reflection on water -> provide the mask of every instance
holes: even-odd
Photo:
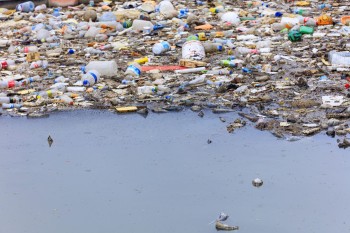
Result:
[[[81,111],[55,114],[45,119],[1,118],[0,188],[0,233],[113,233],[117,232],[132,233],[140,232],[145,233],[205,233],[216,232],[214,225],[208,225],[222,211],[230,215],[226,223],[240,226],[239,232],[281,232],[286,233],[305,232],[310,233],[349,232],[350,190],[348,179],[350,175],[350,157],[348,150],[339,150],[334,140],[322,135],[293,142],[278,140],[266,132],[260,132],[248,126],[231,134],[226,133],[226,125],[237,117],[231,113],[220,115],[226,119],[225,123],[220,120],[219,116],[208,113],[202,118],[189,111],[162,115],[151,114],[146,119],[138,115],[118,115],[108,112]],[[252,185],[252,180],[258,177],[264,181],[263,187],[257,188]],[[48,135],[53,139],[52,147],[48,146]]]

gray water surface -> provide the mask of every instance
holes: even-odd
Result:
[[[240,233],[269,233],[273,232],[288,233],[341,233],[350,232],[350,155],[348,150],[338,149],[335,140],[323,135],[307,138],[294,142],[280,141],[267,132],[261,132],[251,127],[246,127],[228,135],[226,129],[227,122],[222,124],[218,116],[208,113],[202,118],[189,111],[167,114],[150,114],[146,119],[137,114],[123,115],[96,111],[58,112],[45,119],[33,119],[0,117],[0,233],[182,233],[216,233],[214,226],[208,224],[222,211],[230,215],[227,224],[240,226]],[[257,189],[250,183],[256,176],[264,180],[264,185]],[[51,149],[46,140],[49,134],[55,139]],[[222,115],[229,121],[237,117],[231,113]],[[206,143],[208,139],[212,140],[211,144]]]

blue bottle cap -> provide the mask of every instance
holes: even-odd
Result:
[[[84,80],[83,83],[84,86],[90,86],[90,84],[88,80]]]

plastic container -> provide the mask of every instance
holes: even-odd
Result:
[[[37,75],[35,76],[24,79],[20,81],[21,85],[21,86],[25,86],[30,84],[34,82],[42,80],[40,76]]]
[[[306,17],[306,18],[303,19],[303,22],[305,26],[315,27],[317,25],[317,21],[315,19]]]
[[[133,77],[137,77],[141,75],[141,66],[136,62],[132,62],[127,68],[124,74],[127,76],[131,76],[133,79]]]
[[[99,82],[100,76],[99,72],[95,70],[90,70],[90,71],[83,75],[82,80],[84,86],[92,86],[98,82]]]
[[[191,59],[200,60],[204,58],[205,58],[205,50],[201,42],[200,41],[193,40],[185,42],[182,48],[182,58],[185,59]]]
[[[286,17],[282,17],[281,22],[281,24],[286,25],[290,25],[288,26],[292,27],[296,25],[299,24],[299,19],[297,18]]]
[[[17,5],[16,8],[17,11],[24,12],[30,12],[34,11],[35,7],[35,5],[32,1],[28,1]]]
[[[202,44],[204,48],[206,53],[212,53],[216,52],[223,51],[223,47],[221,43],[217,43],[207,42]]]
[[[341,65],[350,66],[350,52],[345,51],[339,52],[332,50],[334,51],[330,51],[328,55],[328,61],[333,65]]]
[[[116,75],[118,68],[118,67],[115,61],[113,60],[109,61],[91,61],[85,68],[86,72],[90,71],[91,70],[95,70],[102,76],[112,77]]]
[[[163,42],[157,43],[153,46],[152,50],[154,54],[159,55],[166,52],[171,50],[171,47],[169,43],[165,41]]]
[[[237,66],[235,61],[231,60],[221,60],[220,63],[221,66],[228,67],[236,67]]]

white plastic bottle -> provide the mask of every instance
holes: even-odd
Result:
[[[153,23],[149,21],[136,19],[133,21],[132,28],[135,31],[143,31],[145,27],[149,27],[149,30],[152,31],[153,31],[154,27]]]
[[[169,43],[165,41],[162,42],[158,43],[157,43],[153,46],[152,50],[154,54],[159,55],[167,51],[171,50],[171,47]]]
[[[95,70],[102,76],[112,77],[116,75],[118,68],[118,67],[115,61],[113,60],[109,61],[91,61],[85,68],[86,72],[90,71],[91,70]]]
[[[19,52],[28,53],[34,52],[38,52],[38,47],[36,46],[26,46],[24,47],[19,49]]]
[[[98,82],[99,82],[100,76],[99,72],[95,70],[91,70],[89,71],[85,74],[83,75],[82,80],[84,86],[92,86]]]
[[[43,4],[39,5],[35,7],[35,11],[39,11],[47,9],[47,8],[46,4]]]
[[[212,53],[220,51],[224,50],[223,49],[223,48],[222,44],[218,43],[207,42],[203,43],[203,47],[204,47],[206,53]]]
[[[141,72],[141,67],[137,62],[133,62],[131,63],[130,63],[126,70],[124,74],[125,74],[127,79],[129,78],[129,80],[131,75],[131,79],[135,77],[136,77],[140,76]]]

